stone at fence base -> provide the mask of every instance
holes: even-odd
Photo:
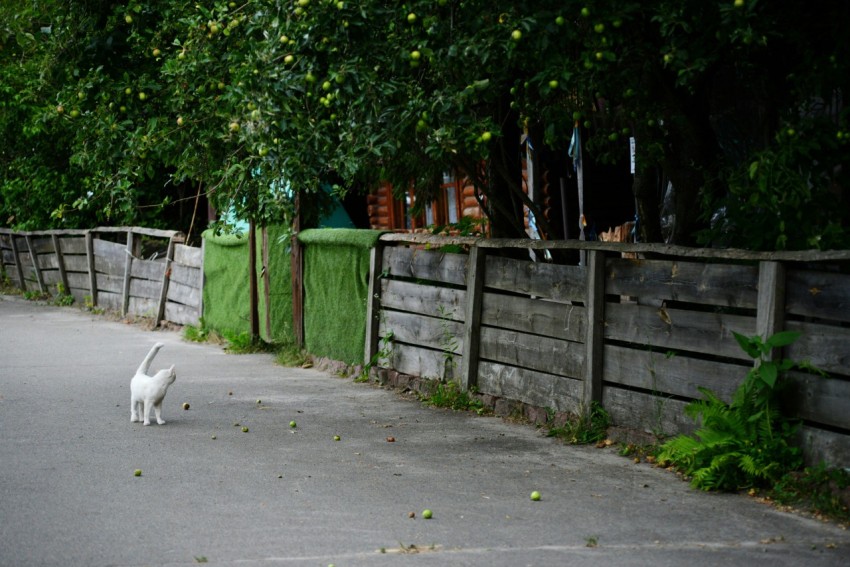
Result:
[[[493,410],[496,415],[502,417],[516,417],[517,413],[522,413],[521,402],[504,398],[498,398],[495,403]]]

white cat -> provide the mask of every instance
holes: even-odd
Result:
[[[176,379],[176,374],[173,364],[170,368],[161,370],[152,376],[148,375],[149,368],[159,349],[163,347],[163,343],[156,343],[142,362],[131,381],[130,387],[131,391],[131,422],[143,421],[146,426],[150,424],[150,412],[153,407],[158,425],[162,425],[166,423],[161,417],[162,403],[168,388]]]

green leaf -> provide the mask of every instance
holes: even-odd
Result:
[[[791,344],[797,340],[800,337],[801,333],[796,331],[782,331],[771,336],[765,343],[766,346],[770,348],[780,348]]]
[[[772,362],[763,362],[759,367],[759,371],[758,373],[762,381],[767,384],[770,388],[774,388],[778,377],[778,366]]]

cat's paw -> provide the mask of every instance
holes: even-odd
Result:
[[[150,425],[150,421],[149,420],[145,420],[143,423],[143,425],[148,426]]]
[[[139,418],[135,416],[131,416],[130,421],[133,422],[139,422],[140,420]]]
[[[157,419],[157,423],[160,425],[162,425],[166,424],[166,421],[162,419]]]

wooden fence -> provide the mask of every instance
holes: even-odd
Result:
[[[197,324],[202,313],[203,249],[183,246],[184,238],[180,232],[133,227],[110,227],[87,230],[58,230],[23,232],[0,229],[0,249],[3,267],[12,284],[25,291],[72,295],[77,302],[122,313],[152,318],[158,323],[165,320],[181,324]]]
[[[628,245],[611,243],[503,241],[386,234],[373,254],[366,359],[382,358],[381,366],[404,375],[454,380],[492,399],[513,400],[546,414],[578,412],[597,401],[608,411],[614,425],[664,436],[693,431],[694,425],[683,413],[684,405],[701,395],[697,388],[706,387],[728,400],[754,362],[738,346],[732,333],[767,336],[784,329],[800,331],[803,335],[782,354],[796,360],[807,360],[829,373],[831,377],[791,373],[791,411],[803,420],[802,442],[809,462],[825,461],[842,466],[850,465],[850,252],[754,253],[731,250],[702,250],[660,245]],[[499,249],[544,248],[582,251],[583,265],[562,265],[503,257]],[[445,244],[468,248],[469,254],[440,252]],[[641,258],[623,258],[625,252]]]

